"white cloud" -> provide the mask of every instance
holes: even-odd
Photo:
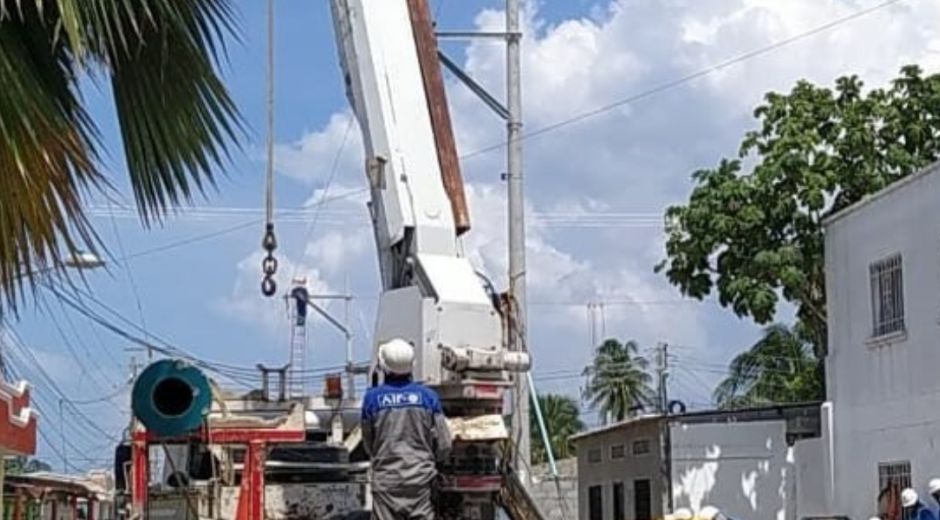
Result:
[[[529,222],[527,252],[530,301],[562,303],[609,299],[643,301],[678,300],[679,294],[651,269],[662,254],[662,234],[658,228],[559,228],[540,221],[534,209],[575,214],[595,212],[654,213],[687,197],[692,170],[714,165],[720,156],[733,155],[744,132],[755,125],[750,112],[768,89],[787,90],[801,77],[829,85],[839,75],[856,72],[873,87],[894,76],[901,65],[916,60],[931,71],[940,65],[940,4],[924,0],[910,0],[861,17],[685,84],[527,140],[525,162]],[[526,131],[531,131],[622,99],[756,49],[778,42],[875,4],[875,0],[757,0],[633,2],[622,0],[592,10],[589,16],[564,20],[544,20],[553,3],[526,2],[523,68]],[[723,361],[757,335],[757,328],[710,303],[702,305],[627,305],[606,307],[609,334],[638,339],[648,346],[660,339],[710,348],[699,355]],[[502,149],[464,159],[463,165],[474,228],[465,240],[466,254],[503,289],[506,271],[505,186],[497,181],[505,163]],[[303,261],[322,283],[337,286],[345,273],[354,273],[356,290],[375,295],[377,278],[371,231],[363,218],[330,220],[307,247]],[[540,369],[569,368],[588,359],[590,349],[585,346],[586,312],[581,305],[531,306],[529,324]],[[348,128],[349,111],[343,107],[319,130],[278,148],[278,171],[322,188]],[[465,155],[503,140],[503,124],[460,84],[450,83],[448,90],[459,148]],[[475,78],[502,99],[505,50],[491,42],[475,42],[453,57]],[[363,184],[361,137],[353,124],[337,165],[343,188],[331,187],[330,195]],[[501,30],[505,19],[499,10],[483,10],[474,21],[481,30]],[[333,203],[327,209],[365,216],[362,191],[358,199]],[[257,262],[253,258],[244,269],[251,274],[245,294],[257,294]]]
[[[264,297],[261,293],[261,265],[264,253],[257,250],[237,263],[237,272],[233,289],[230,296],[216,303],[217,308],[235,319],[250,323],[255,323],[262,327],[271,335],[278,338],[284,338],[288,330],[287,311],[283,295],[290,289],[293,279],[305,279],[310,293],[330,293],[333,289],[322,277],[320,269],[293,261],[287,256],[281,253],[275,255],[279,263],[275,279],[278,291],[275,297]],[[275,343],[279,345],[287,344],[283,341]]]
[[[336,176],[341,176],[339,172],[349,172],[362,166],[362,146],[361,135],[350,110],[345,110],[332,115],[323,130],[305,134],[295,142],[275,145],[275,165],[277,172],[308,184],[325,182],[336,171]]]

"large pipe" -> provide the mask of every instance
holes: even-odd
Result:
[[[157,435],[167,437],[180,436],[198,429],[209,412],[211,405],[211,388],[208,380],[201,370],[181,360],[162,360],[149,365],[138,377],[132,392],[132,411],[137,419],[151,432]]]

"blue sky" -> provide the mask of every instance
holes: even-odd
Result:
[[[804,40],[526,142],[527,202],[529,206],[530,338],[539,388],[578,395],[580,370],[591,358],[588,302],[607,302],[595,315],[596,334],[639,341],[645,353],[659,341],[674,345],[673,395],[702,407],[728,359],[758,337],[759,328],[710,302],[686,302],[651,269],[663,254],[659,214],[688,195],[690,173],[735,152],[740,136],[752,125],[750,113],[766,90],[788,88],[800,77],[828,83],[840,74],[857,73],[877,85],[892,77],[902,63],[917,62],[932,71],[940,61],[940,33],[926,21],[940,17],[940,8],[927,0],[908,0]],[[126,212],[95,197],[95,224],[114,257],[105,271],[87,273],[88,291],[136,325],[198,356],[238,365],[281,364],[287,357],[287,327],[282,299],[262,300],[259,290],[265,91],[265,3],[238,1],[244,41],[232,44],[225,76],[251,130],[250,139],[211,193],[192,208],[146,231]],[[626,97],[803,32],[878,2],[855,0],[668,0],[546,0],[527,2],[524,69],[527,130],[536,129]],[[293,274],[306,275],[316,290],[341,291],[347,282],[356,299],[351,309],[357,359],[367,358],[379,275],[364,208],[359,129],[349,123],[326,1],[277,1],[276,74],[277,205],[281,209],[300,209],[311,202],[353,194],[321,206],[317,223],[286,221],[279,224],[282,289]],[[100,402],[73,406],[116,435],[124,423],[129,344],[51,300],[27,307],[15,329],[70,400]],[[475,229],[464,245],[467,255],[503,288],[505,265],[505,186],[499,181],[504,151],[498,150],[466,159],[463,163]],[[66,405],[64,430],[60,432],[56,392],[37,382],[43,428],[60,453],[63,432],[67,451],[87,451],[92,459],[108,458],[111,447]],[[462,155],[500,141],[503,125],[458,84],[447,85]],[[431,0],[442,29],[498,28],[502,18],[500,1]],[[483,43],[446,45],[447,52],[496,93],[502,93],[502,47]],[[124,169],[108,92],[90,84],[85,93],[111,153],[107,166],[125,196]],[[314,366],[334,366],[343,360],[342,338],[321,321],[314,324],[308,358]],[[60,456],[44,441],[39,455],[61,468]],[[83,469],[102,462],[71,453],[73,466]],[[183,244],[186,239],[214,233],[219,235]],[[253,220],[256,225],[221,233]]]

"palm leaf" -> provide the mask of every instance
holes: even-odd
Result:
[[[13,308],[24,278],[30,281],[35,270],[61,267],[62,250],[94,249],[96,239],[81,206],[81,193],[89,187],[100,186],[103,180],[96,166],[96,132],[72,88],[75,75],[67,49],[60,43],[53,44],[55,28],[30,1],[13,11],[5,4],[0,24],[0,117],[0,288],[7,303]]]
[[[92,191],[106,189],[108,184],[100,172],[100,147],[96,128],[82,105],[78,84],[80,77],[103,75],[110,79],[131,186],[145,225],[215,183],[214,172],[226,166],[231,148],[245,132],[236,107],[216,71],[225,52],[225,38],[234,32],[231,0],[0,0],[0,141],[0,302],[15,310],[24,279],[30,281],[36,271],[62,271],[61,258],[83,249],[93,251],[101,246],[82,208],[82,198]]]
[[[822,377],[821,364],[815,356],[812,348],[798,332],[798,328],[790,329],[782,325],[773,325],[765,329],[763,336],[748,350],[735,357],[730,364],[728,376],[714,389],[713,398],[719,407],[727,409],[775,403],[816,400],[822,398]]]

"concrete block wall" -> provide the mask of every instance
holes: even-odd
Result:
[[[578,495],[577,458],[570,458],[557,461],[557,466],[560,477],[556,483],[547,464],[533,466],[532,478],[531,495],[540,508],[546,520],[576,520],[578,516]]]

